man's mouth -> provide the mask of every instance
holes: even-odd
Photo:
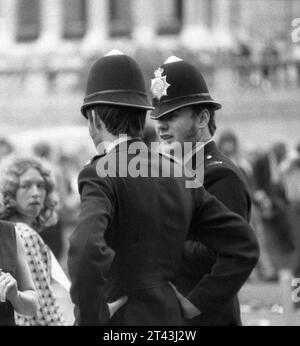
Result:
[[[168,142],[170,142],[173,138],[173,136],[164,134],[165,135],[160,135],[160,138],[165,141]]]

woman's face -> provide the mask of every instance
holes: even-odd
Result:
[[[46,185],[44,180],[39,171],[33,168],[30,168],[21,175],[19,179],[19,187],[16,192],[16,199],[17,209],[21,215],[28,220],[34,220],[40,213],[44,205],[45,198],[46,194]]]

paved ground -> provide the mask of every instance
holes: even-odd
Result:
[[[300,326],[300,311],[295,311],[291,299],[291,290],[288,284],[253,282],[245,284],[240,292],[239,296],[241,304],[242,316],[243,325],[255,325],[278,326],[293,325]]]

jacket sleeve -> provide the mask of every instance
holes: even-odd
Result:
[[[210,176],[213,177],[213,181],[209,185],[209,193],[216,197],[220,201],[230,210],[242,216],[245,220],[249,221],[250,211],[250,204],[251,206],[250,198],[243,183],[236,173],[229,169],[225,168],[219,168],[210,172]],[[199,279],[209,271],[216,259],[215,253],[199,242],[188,240],[184,243],[183,253],[183,257],[180,270],[183,275]]]
[[[257,241],[253,231],[246,221],[238,215],[233,213],[203,188],[200,190],[201,200],[195,211],[195,215],[191,226],[190,235],[193,240],[201,242],[216,254],[216,261],[212,268],[211,272],[203,277],[188,295],[188,299],[203,312],[211,313],[215,313],[236,294],[247,279],[258,260],[259,254],[259,250]]]
[[[80,209],[79,222],[70,239],[70,244],[68,262],[68,267],[71,280],[71,298],[75,305],[75,313],[77,322],[82,325],[94,325],[105,324],[109,318],[109,312],[104,295],[104,285],[107,279],[107,275],[114,256],[114,251],[107,245],[104,237],[105,233],[109,226],[114,212],[113,203],[113,195],[109,180],[98,176],[95,168],[91,165],[84,168],[80,174],[78,180],[79,190],[81,197],[81,204]]]

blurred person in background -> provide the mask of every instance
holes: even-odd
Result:
[[[266,243],[271,260],[275,269],[276,277],[279,273],[279,270],[290,267],[291,256],[294,249],[293,242],[291,237],[289,223],[287,217],[287,203],[288,203],[280,177],[280,164],[286,159],[287,153],[285,142],[277,142],[266,152],[261,152],[257,157],[253,163],[254,183],[255,187],[254,200],[259,209],[260,214],[263,222],[266,238]]]
[[[44,241],[49,247],[54,254],[56,258],[60,261],[63,253],[63,230],[61,218],[61,215],[59,215],[57,223],[51,226],[45,226],[43,230],[40,235]],[[39,142],[34,145],[32,149],[33,155],[46,161],[51,164],[53,173],[54,173],[56,180],[57,180],[58,169],[56,165],[54,165],[53,161],[53,150],[50,144],[46,142]],[[60,211],[60,208],[58,208],[58,215]]]
[[[278,70],[277,65],[280,59],[280,56],[277,48],[272,40],[268,41],[267,40],[261,54],[262,78],[262,86],[263,88],[268,90],[276,86],[277,70]]]
[[[27,262],[24,248],[20,236],[16,232],[13,224],[4,221],[0,221],[0,304],[0,326],[4,326],[15,325],[14,311],[23,315],[34,316],[37,311],[38,305],[38,298],[34,286],[29,267]],[[3,207],[0,201],[0,209]]]
[[[51,275],[53,260],[50,250],[41,238],[40,233],[46,225],[54,224],[56,221],[56,215],[55,208],[57,204],[57,199],[54,193],[55,186],[51,171],[44,163],[37,158],[31,157],[27,158],[23,157],[12,156],[2,162],[0,170],[1,174],[0,179],[0,191],[3,197],[3,207],[1,211],[0,218],[14,223],[16,230],[23,242],[27,259],[36,290],[38,295],[39,305],[36,315],[32,317],[16,314],[16,321],[18,325],[45,325],[50,326],[64,325],[65,323],[52,288]]]
[[[0,138],[0,162],[7,156],[13,153],[14,152],[14,148],[13,146],[8,139],[4,138]]]
[[[42,159],[44,159],[48,161],[48,162],[52,162],[52,149],[50,144],[46,142],[39,142],[35,144],[32,149],[33,155]]]
[[[237,56],[240,58],[238,62],[239,83],[241,87],[243,87],[247,88],[252,85],[251,84],[251,66],[252,54],[250,45],[246,42],[242,40],[239,40],[237,44]]]
[[[251,198],[253,201],[254,185],[254,181],[252,165],[242,153],[238,138],[234,132],[228,129],[220,134],[217,145],[220,151],[230,159],[243,173],[248,183]],[[256,276],[260,279],[268,281],[273,279],[275,275],[275,270],[267,250],[265,234],[263,224],[258,207],[253,202],[252,207],[250,223],[256,234],[260,247],[260,256],[259,261],[253,273],[252,277]]]
[[[79,163],[75,155],[63,153],[60,153],[57,162],[59,168],[58,179],[58,188],[60,192],[62,208],[61,212],[62,216],[62,221],[65,227],[67,226],[73,228],[77,222],[77,218],[79,210],[80,203],[80,199],[77,186],[77,181],[78,173],[80,169]]]
[[[235,133],[231,130],[227,130],[222,132],[219,137],[217,144],[218,149],[236,165],[242,171],[246,178],[249,186],[252,187],[253,183],[253,174],[251,165],[242,153],[240,147],[239,141]]]
[[[296,152],[299,157],[300,157],[300,141],[296,146]]]
[[[247,221],[250,222],[251,200],[249,190],[245,177],[238,167],[223,154],[218,149],[213,139],[216,129],[215,111],[222,106],[211,98],[204,78],[198,69],[179,58],[174,56],[167,59],[154,73],[156,78],[152,79],[153,104],[155,108],[150,117],[156,121],[156,128],[165,148],[187,143],[192,143],[192,152],[185,153],[184,164],[203,175],[203,159],[204,161],[204,188],[232,211],[238,214]],[[199,242],[187,240],[184,246],[183,257],[180,270],[175,285],[184,296],[196,285],[198,281],[211,275],[218,260],[216,253]],[[204,313],[188,322],[192,325],[200,326],[205,325],[241,325],[240,308],[237,294],[224,304],[220,304],[216,310]],[[229,282],[226,289],[230,289],[231,284]],[[227,266],[224,271],[233,269]],[[216,294],[212,291],[212,295]]]
[[[295,157],[287,160],[282,164],[282,170],[281,175],[283,184],[285,191],[289,204],[288,203],[287,213],[292,237],[294,246],[294,254],[293,261],[291,265],[292,272],[295,278],[300,278],[300,154],[299,157]],[[300,302],[296,302],[295,306],[298,310],[300,307]]]
[[[80,204],[80,196],[78,192],[77,183],[78,172],[80,171],[80,167],[81,162],[79,162],[80,158],[74,154],[69,153],[65,153],[62,151],[58,154],[57,163],[57,186],[60,198],[60,206],[58,213],[61,224],[62,231],[61,234],[61,243],[59,256],[61,264],[67,273],[67,256],[69,245],[69,238],[78,220]],[[86,158],[85,162],[87,162]]]

